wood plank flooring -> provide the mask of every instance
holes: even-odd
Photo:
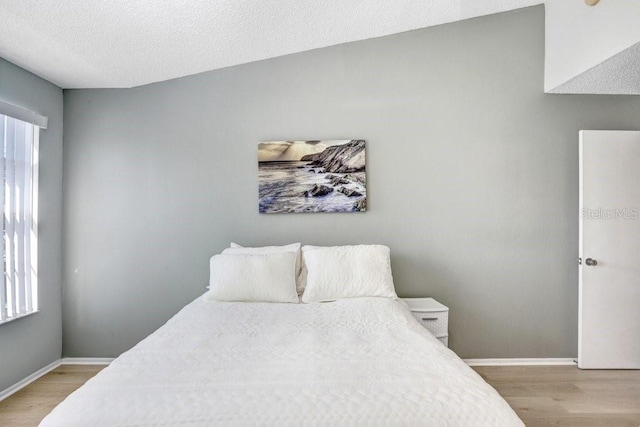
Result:
[[[545,426],[577,426],[636,427],[640,426],[640,370],[581,370],[574,366],[505,366],[501,367],[473,367],[477,372],[503,396],[528,427]]]
[[[574,366],[519,366],[515,367],[473,367],[477,372],[500,393],[515,410],[527,426],[577,426],[640,427],[640,371],[603,370],[599,371],[583,371]],[[35,426],[61,401],[105,366],[62,365],[0,403],[0,427],[20,427]]]
[[[106,366],[100,365],[62,365],[0,402],[0,427],[28,427],[37,426],[44,417],[60,402]]]

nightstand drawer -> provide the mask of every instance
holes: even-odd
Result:
[[[417,321],[446,346],[448,347],[448,319],[449,311],[448,307],[431,298],[402,298]]]
[[[448,335],[448,311],[437,312],[429,311],[422,312],[420,311],[411,311],[412,315],[428,330],[435,336],[439,338]]]

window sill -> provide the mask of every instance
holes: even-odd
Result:
[[[40,310],[36,310],[31,312],[23,314],[0,321],[0,326],[6,324],[13,322],[13,321],[21,319],[40,312],[38,311]]]

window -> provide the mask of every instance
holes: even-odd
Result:
[[[3,202],[2,231],[3,239],[0,245],[3,257],[4,273],[3,279],[0,283],[0,323],[4,323],[34,312],[38,311],[37,264],[38,160],[39,126],[9,116],[0,114],[0,136],[3,148],[3,158],[0,170],[2,181],[0,188],[0,198]]]

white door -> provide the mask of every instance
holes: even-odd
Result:
[[[640,369],[640,131],[590,131],[580,131],[580,186],[579,255],[581,262],[579,269],[579,336],[578,367],[586,369]]]

